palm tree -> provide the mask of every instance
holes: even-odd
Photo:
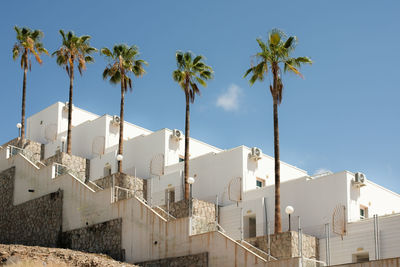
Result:
[[[72,117],[73,84],[74,78],[74,69],[75,63],[77,63],[79,72],[82,76],[82,72],[86,69],[86,63],[90,63],[94,62],[94,58],[90,54],[97,51],[97,49],[90,46],[89,41],[91,37],[87,35],[77,36],[70,30],[66,35],[63,30],[59,30],[62,37],[62,44],[60,48],[51,55],[56,55],[56,63],[65,69],[70,79],[69,93],[68,112],[68,119],[67,142],[67,154],[71,155],[71,139]]]
[[[123,141],[124,119],[124,102],[125,94],[129,88],[132,92],[132,81],[128,74],[131,72],[137,77],[141,77],[145,73],[144,66],[148,64],[145,60],[138,59],[139,53],[138,49],[135,45],[130,47],[125,44],[114,45],[112,51],[107,48],[101,48],[100,53],[106,56],[110,62],[103,72],[103,79],[109,78],[110,83],[115,84],[120,83],[121,87],[120,119],[119,142],[118,154],[123,155]],[[122,161],[118,161],[118,172],[122,172]]]
[[[13,48],[13,59],[16,60],[20,54],[21,56],[21,67],[24,71],[23,78],[22,106],[21,119],[21,140],[23,144],[25,137],[25,115],[26,93],[26,82],[28,69],[31,70],[31,62],[30,57],[32,53],[35,57],[36,61],[40,64],[42,64],[42,61],[40,57],[41,53],[49,54],[48,52],[43,46],[41,40],[43,36],[43,32],[39,30],[32,30],[28,28],[20,28],[16,26],[14,28],[17,34],[17,41]]]
[[[195,97],[196,94],[200,95],[200,91],[196,83],[196,82],[205,87],[207,86],[205,80],[209,80],[213,78],[213,71],[211,67],[206,65],[203,61],[204,57],[200,55],[195,57],[191,52],[184,52],[178,51],[176,54],[177,70],[173,71],[173,79],[178,83],[185,94],[186,106],[185,129],[185,148],[184,167],[185,189],[185,199],[189,200],[189,185],[188,181],[189,175],[189,146],[190,112],[190,103],[194,103]]]
[[[283,84],[281,76],[281,68],[283,64],[284,72],[290,71],[302,77],[303,77],[298,68],[307,63],[312,65],[312,61],[307,57],[291,57],[291,53],[294,51],[297,40],[298,39],[294,36],[287,38],[283,32],[277,29],[275,29],[270,32],[267,42],[265,44],[261,39],[257,39],[258,44],[261,49],[255,56],[258,61],[256,65],[248,69],[244,76],[245,77],[251,73],[250,83],[252,86],[256,80],[263,81],[270,70],[273,77],[273,82],[269,87],[273,100],[274,135],[275,176],[275,233],[279,233],[282,232],[280,210],[280,162],[279,139],[278,116],[278,106],[282,100]]]

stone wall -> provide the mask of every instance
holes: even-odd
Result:
[[[122,219],[120,218],[105,222],[65,232],[62,233],[62,240],[61,247],[93,253],[99,253],[106,254],[119,261],[124,261],[125,259],[124,251],[121,246],[122,230]]]
[[[58,191],[27,202],[14,206],[13,201],[14,186],[15,166],[0,173],[0,243],[7,244],[13,244],[34,245],[52,247],[56,247],[60,240],[59,240],[62,224],[62,212],[63,196],[62,191]],[[26,193],[29,194],[28,190]]]
[[[196,199],[193,199],[193,203],[192,221],[192,230],[191,234],[198,234],[202,233],[216,230],[215,217],[215,204]],[[189,200],[183,200],[176,202],[172,203],[168,206],[164,205],[160,207],[169,213],[176,218],[180,218],[189,217]]]
[[[120,187],[128,189],[132,191],[131,193],[127,193],[123,190],[116,190],[118,193],[117,199],[120,200],[128,198],[133,196],[134,191],[137,197],[142,198],[147,195],[145,191],[143,179],[142,179],[122,173],[116,173],[93,181],[96,185],[104,189],[112,187],[114,180],[114,185]]]
[[[161,259],[157,260],[137,263],[136,264],[140,266],[147,267],[179,267],[183,266],[200,267],[207,267],[208,265],[208,253],[206,252],[204,253],[203,253],[192,255],[178,257]]]
[[[285,232],[278,234],[274,234],[270,235],[271,247],[271,255],[279,259],[284,259],[299,256],[298,243],[298,232],[293,231],[289,232]],[[304,257],[315,259],[319,259],[319,254],[318,247],[319,249],[318,239],[315,237],[303,234],[302,237],[302,243],[303,247],[302,251]],[[266,236],[255,237],[246,239],[247,242],[260,249],[266,252],[268,251],[268,244]]]
[[[25,139],[23,143],[22,140],[18,137],[2,145],[3,148],[5,148],[9,145],[17,147],[23,149],[23,150],[22,154],[34,163],[35,163],[41,160],[42,148],[42,144],[26,139]]]
[[[215,221],[215,204],[213,203],[208,202],[196,199],[193,199],[193,216],[203,217],[204,218],[208,221]],[[163,205],[160,207],[165,210],[169,209],[169,213],[176,218],[190,217],[189,216],[189,200],[182,200],[170,204],[168,208],[167,205]]]
[[[86,180],[86,174],[87,176],[86,167],[86,159],[78,156],[72,155],[70,155],[64,152],[57,151],[56,154],[44,160],[45,165],[50,165],[54,163],[58,163],[64,165],[68,168],[68,172],[70,173],[83,182]]]

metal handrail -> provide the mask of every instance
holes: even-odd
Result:
[[[169,213],[159,206],[156,205],[151,208],[155,209],[153,207],[160,209],[162,211],[168,216],[174,219],[176,219],[176,217],[175,217]]]
[[[322,264],[323,266],[327,266],[327,263],[323,261],[318,260],[305,257],[302,256],[301,259],[303,260],[307,260],[313,262]]]
[[[267,255],[268,259],[269,261],[271,257],[274,260],[278,260],[277,258],[260,249],[256,247],[244,240],[240,240],[241,243],[245,243],[246,245],[250,246],[262,254],[263,254]]]

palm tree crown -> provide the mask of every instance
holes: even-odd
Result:
[[[109,81],[114,84],[121,83],[119,82],[123,81],[123,86],[125,91],[132,88],[132,79],[128,76],[131,71],[136,77],[139,77],[146,73],[143,66],[148,64],[147,62],[141,59],[137,59],[139,52],[137,46],[129,46],[125,44],[114,45],[112,51],[107,48],[101,48],[100,53],[106,56],[111,63],[107,66],[103,73],[103,78],[105,79],[109,78]]]
[[[48,54],[48,51],[44,48],[42,43],[40,42],[43,37],[43,32],[39,30],[33,30],[24,27],[22,28],[15,26],[14,28],[17,34],[17,42],[13,48],[13,59],[16,60],[21,53],[21,68],[25,70],[25,67],[29,69],[31,68],[31,63],[29,59],[29,55],[33,54],[37,62],[41,64],[42,62],[40,55],[42,53]]]
[[[268,75],[269,70],[271,70],[276,86],[270,86],[271,93],[274,99],[280,104],[282,100],[283,84],[281,78],[281,65],[283,65],[284,71],[289,71],[303,77],[298,68],[305,64],[312,64],[311,58],[305,57],[291,57],[291,54],[294,50],[298,39],[294,35],[286,39],[286,35],[278,29],[274,29],[270,33],[266,43],[259,38],[257,40],[258,44],[261,49],[255,56],[259,63],[248,69],[244,76],[246,77],[251,73],[250,83],[252,86],[256,80],[263,81],[265,76]]]
[[[69,31],[66,35],[63,30],[59,30],[62,37],[62,46],[56,51],[52,54],[57,56],[56,60],[57,64],[65,68],[68,74],[71,75],[70,71],[71,65],[75,64],[75,60],[78,64],[78,69],[81,75],[82,71],[86,69],[86,63],[90,63],[94,62],[94,58],[90,54],[97,51],[97,49],[90,46],[89,42],[91,37],[87,35],[80,36],[76,36],[73,31]]]
[[[184,52],[178,51],[176,54],[176,60],[178,69],[173,72],[173,79],[179,84],[181,88],[189,97],[191,103],[193,103],[195,98],[196,94],[200,95],[200,91],[196,83],[196,81],[203,86],[206,87],[207,85],[205,81],[213,78],[213,71],[211,67],[206,65],[203,61],[204,57],[200,55],[196,56],[193,60],[193,54],[190,52]]]

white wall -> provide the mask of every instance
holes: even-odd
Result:
[[[369,252],[369,260],[374,260],[375,258],[374,228],[373,220],[372,218],[361,221],[347,224],[347,234],[342,238],[331,232],[330,245],[330,257],[332,265],[347,263],[351,263],[353,254]],[[391,215],[379,217],[380,239],[380,255],[381,259],[386,258],[400,257],[399,243],[400,245],[400,214],[394,214],[396,215]],[[319,243],[321,260],[326,261],[326,239],[322,238]]]
[[[256,179],[257,177],[265,180],[265,186],[271,185],[275,183],[275,177],[274,158],[267,155],[263,153],[260,160],[256,161],[252,159],[248,156],[251,152],[251,148],[243,146],[243,152],[244,174],[246,178],[244,185],[244,191],[252,190],[256,188]],[[281,181],[282,182],[301,177],[308,176],[306,171],[281,161],[280,167]]]
[[[147,180],[148,184],[149,195],[151,192],[151,198],[148,198],[149,203],[156,206],[165,205],[166,201],[165,197],[166,197],[165,191],[167,188],[175,191],[175,202],[183,199],[184,197],[182,183],[183,176],[181,171],[176,172],[168,174],[161,177],[154,177]]]

